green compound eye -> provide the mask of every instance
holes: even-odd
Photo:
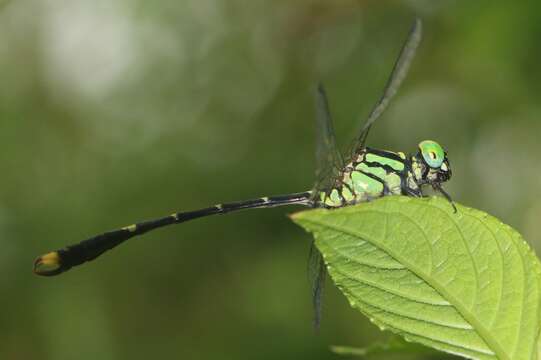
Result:
[[[419,146],[420,151],[426,163],[432,168],[440,168],[445,158],[445,153],[443,149],[439,144],[434,141],[430,140],[425,140],[420,143]]]

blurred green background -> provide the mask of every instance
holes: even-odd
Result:
[[[206,218],[134,239],[95,262],[55,278],[40,278],[31,273],[34,256],[135,221],[227,201],[306,190],[314,182],[314,87],[320,79],[327,86],[339,141],[346,150],[381,91],[394,60],[416,13],[424,20],[424,39],[410,74],[395,101],[370,134],[370,146],[413,152],[418,142],[428,137],[446,145],[455,175],[446,188],[459,203],[485,210],[518,229],[532,246],[540,250],[541,217],[540,114],[541,8],[536,1],[329,1],[195,0],[37,1],[0,1],[0,359],[338,359],[329,349],[330,345],[362,346],[388,337],[349,306],[342,295],[328,282],[321,332],[314,334],[306,268],[310,237],[284,216],[295,209],[277,208]]]

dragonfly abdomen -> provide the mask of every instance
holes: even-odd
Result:
[[[324,207],[339,207],[367,201],[376,198],[389,195],[393,195],[408,194],[404,190],[408,183],[408,178],[411,174],[406,157],[402,152],[398,153],[366,148],[357,155],[350,163],[346,165],[340,176],[335,182],[335,186],[327,191],[321,192],[320,199]]]
[[[163,217],[137,223],[115,230],[106,232],[61,249],[44,254],[36,259],[34,265],[34,272],[39,275],[52,276],[62,273],[74,267],[95,259],[104,253],[131,238],[168,225],[177,224],[203,217],[219,214],[224,214],[245,209],[264,208],[288,205],[301,205],[313,207],[312,191],[294,193],[285,195],[265,197],[237,202],[225,203],[193,211],[179,212]]]

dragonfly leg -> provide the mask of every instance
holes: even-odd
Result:
[[[442,188],[440,184],[433,183],[432,185],[434,189],[435,190],[441,193],[449,202],[452,206],[455,214],[456,212],[457,214],[457,209],[455,204],[450,195]]]

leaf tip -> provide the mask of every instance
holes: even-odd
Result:
[[[312,213],[318,210],[311,209],[309,210],[305,210],[299,211],[292,213],[288,214],[288,216],[293,222],[298,223],[299,223],[307,217]]]
[[[303,217],[302,216],[303,211],[300,211],[296,212],[288,214],[286,215],[294,222],[298,222],[299,219]]]

